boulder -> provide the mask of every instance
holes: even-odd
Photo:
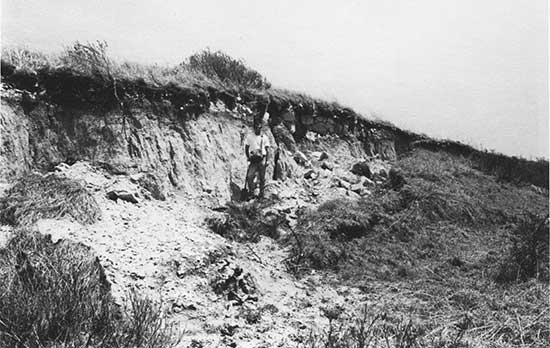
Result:
[[[132,203],[139,203],[139,196],[137,188],[133,185],[127,182],[119,181],[109,188],[106,193],[107,198],[115,201],[118,199],[126,201]]]
[[[355,184],[360,183],[361,179],[362,178],[358,176],[353,174],[346,171],[345,171],[341,173],[338,173],[339,178],[351,184]]]
[[[336,178],[335,180],[338,187],[341,187],[347,190],[349,190],[351,188],[351,184],[348,182],[339,178]]]
[[[139,201],[137,197],[137,194],[133,192],[129,192],[125,190],[112,190],[107,192],[106,196],[110,199],[115,201],[119,199],[132,203],[139,203]]]
[[[275,140],[277,144],[281,144],[281,146],[284,145],[287,149],[291,151],[295,151],[296,149],[296,143],[289,129],[282,124],[280,124],[273,127],[272,132]]]
[[[292,159],[291,153],[285,148],[281,147],[278,154],[275,155],[273,173],[273,177],[272,175],[273,180],[284,180],[292,177],[292,173],[297,169],[296,164]]]
[[[319,159],[321,155],[321,152],[319,151],[312,151],[314,152],[310,152],[310,154],[311,158],[315,159]]]
[[[304,178],[309,179],[315,179],[319,176],[318,175],[313,169],[308,169],[304,174]]]
[[[136,182],[142,187],[151,193],[151,196],[156,199],[164,201],[167,197],[167,191],[161,181],[158,177],[151,173],[145,173],[139,176],[138,175]]]
[[[350,190],[347,190],[346,193],[346,195],[352,198],[356,199],[360,198],[360,195],[359,194],[354,192]]]
[[[257,301],[258,297],[256,296],[257,290],[256,282],[250,273],[246,272],[240,267],[228,261],[224,261],[222,266],[218,269],[217,273],[211,281],[210,283],[215,293],[224,295],[229,301],[234,301],[236,304],[241,305],[248,301]]]
[[[402,187],[406,182],[402,173],[402,172],[394,168],[392,168],[389,172],[388,186],[393,189],[398,190],[402,188]]]
[[[308,166],[310,164],[309,161],[309,160],[306,155],[299,151],[296,151],[293,157],[297,164],[304,166]]]
[[[375,182],[368,178],[364,178],[363,182],[363,186],[367,187],[371,186],[375,186]]]
[[[356,193],[361,195],[364,190],[364,186],[361,184],[352,184],[350,188],[351,191]]]
[[[334,169],[334,165],[326,160],[321,163],[321,167],[322,169],[326,169],[332,171]]]
[[[370,169],[369,164],[367,161],[362,161],[354,164],[351,170],[352,173],[359,176],[363,176],[369,178],[373,177]]]

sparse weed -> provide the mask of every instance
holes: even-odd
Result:
[[[496,278],[498,282],[523,281],[532,278],[543,281],[549,281],[549,242],[550,236],[548,220],[548,215],[542,218],[529,213],[525,221],[521,222],[517,228],[513,231],[511,238],[511,245],[505,258],[501,263],[499,271]]]
[[[168,348],[177,346],[182,339],[182,333],[175,324],[170,324],[166,322],[162,309],[160,304],[139,295],[134,288],[128,294],[126,305],[124,307],[122,320],[117,321],[113,336],[114,342],[113,346],[134,347],[153,348],[157,347]]]
[[[462,342],[465,329],[458,328],[452,332],[446,332],[439,330],[428,332],[422,324],[403,317],[392,317],[384,312],[369,312],[366,306],[357,313],[345,315],[340,318],[329,318],[328,328],[320,332],[311,332],[300,346],[302,348],[367,348],[371,347],[400,348],[412,348],[416,347],[439,348],[446,347],[450,348],[469,347],[466,343]]]

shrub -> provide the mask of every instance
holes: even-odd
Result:
[[[104,41],[98,41],[90,43],[81,43],[77,41],[70,47],[66,48],[65,52],[61,55],[60,59],[64,66],[72,70],[81,74],[98,76],[112,78],[113,63],[107,54],[108,44]]]
[[[0,268],[3,280],[0,284],[0,317],[3,335],[0,336],[0,342],[10,342],[25,345],[59,340],[69,341],[80,332],[88,332],[98,336],[102,334],[111,314],[109,284],[97,259],[90,258],[89,250],[82,245],[63,243],[56,245],[48,238],[36,233],[21,229],[9,240],[6,247],[0,250]]]
[[[161,317],[160,307],[134,293],[130,293],[128,305],[120,311],[111,297],[110,286],[98,259],[92,256],[89,248],[81,244],[64,241],[53,243],[50,238],[28,230],[18,230],[8,242],[5,248],[0,249],[0,275],[3,280],[0,284],[0,346],[29,347],[59,346],[70,347],[171,347],[173,328],[165,325]]]
[[[128,293],[127,303],[124,309],[122,319],[114,323],[113,333],[112,346],[153,348],[160,347],[165,348],[174,347],[178,345],[181,339],[181,334],[174,325],[167,325],[163,317],[164,315],[160,304],[140,295],[133,289]]]
[[[548,221],[548,215],[543,218],[530,214],[513,232],[511,238],[512,244],[505,259],[501,262],[499,271],[497,275],[497,281],[502,282],[516,281],[519,280],[524,281],[530,278],[545,281],[549,281],[549,245],[550,233]]]
[[[262,235],[276,239],[279,237],[279,228],[285,224],[285,220],[283,216],[276,214],[263,214],[261,204],[254,202],[243,202],[243,203],[229,202],[227,213],[223,215],[207,218],[206,222],[212,231],[228,239],[243,242],[248,241],[257,242]]]
[[[291,254],[291,259],[295,265],[301,264],[318,269],[329,268],[336,268],[341,261],[352,256],[349,247],[349,242],[355,239],[366,237],[380,218],[381,207],[373,203],[371,204],[367,202],[357,203],[349,200],[337,199],[328,201],[322,204],[315,210],[308,211],[301,214],[296,229],[290,239],[292,245]]]
[[[0,199],[0,222],[15,225],[26,225],[31,224],[42,218],[58,218],[69,216],[81,223],[88,224],[96,222],[101,217],[101,211],[94,197],[78,182],[74,180],[57,176],[52,174],[45,176],[33,173],[21,178],[13,187],[8,190],[4,198]]]
[[[241,60],[235,59],[220,51],[213,52],[208,49],[190,56],[184,64],[195,70],[200,72],[211,78],[218,79],[222,82],[236,85],[243,88],[248,88],[267,89],[270,85],[262,75],[256,71],[250,68]]]

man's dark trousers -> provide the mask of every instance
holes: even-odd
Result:
[[[260,197],[263,197],[264,193],[265,181],[265,171],[266,169],[263,157],[261,161],[253,162],[251,161],[249,165],[247,181],[248,189],[251,195],[253,195],[255,191],[255,184],[254,180],[258,175],[259,179],[258,179],[260,186]]]

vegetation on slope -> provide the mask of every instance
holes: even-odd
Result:
[[[89,248],[83,245],[65,241],[53,243],[51,239],[27,229],[21,229],[16,231],[5,247],[0,249],[0,293],[0,346],[33,348],[46,347],[170,347],[175,346],[178,340],[173,327],[165,323],[158,305],[134,293],[130,293],[127,305],[122,308],[118,307],[111,296],[109,284],[98,259],[92,256]]]
[[[70,217],[83,224],[95,223],[101,216],[101,211],[94,197],[77,181],[52,174],[45,176],[32,173],[19,179],[6,193],[4,197],[0,198],[0,222],[13,225],[29,225],[41,218],[55,218]]]
[[[210,78],[218,80],[227,85],[233,85],[234,88],[243,88],[266,89],[271,87],[270,83],[258,72],[250,68],[241,60],[237,60],[220,51],[212,52],[209,49],[190,56],[187,61],[181,65],[187,67],[205,75]]]
[[[394,275],[399,271],[403,272],[409,259],[423,260],[427,255],[445,257],[461,257],[459,249],[454,249],[455,255],[446,255],[445,245],[457,241],[457,234],[480,238],[484,236],[473,236],[480,231],[486,231],[488,235],[500,227],[510,229],[507,225],[523,223],[530,214],[543,214],[549,205],[542,196],[529,187],[523,188],[508,184],[501,184],[471,168],[467,161],[445,153],[435,153],[424,150],[418,150],[396,162],[401,169],[407,183],[398,190],[379,188],[370,196],[357,202],[342,200],[326,202],[314,210],[303,214],[296,231],[302,245],[294,244],[294,258],[297,265],[318,268],[340,268],[352,261],[365,273],[380,277],[385,274]],[[464,244],[465,252],[468,246]]]
[[[459,143],[434,141],[379,122],[359,120],[363,130],[371,128],[391,131],[402,158],[397,162],[407,182],[401,187],[379,187],[367,201],[332,201],[302,215],[289,243],[292,249],[291,266],[298,272],[314,269],[337,271],[336,278],[358,285],[368,293],[373,280],[391,281],[420,302],[414,305],[388,304],[384,311],[410,314],[421,318],[419,323],[411,325],[387,316],[375,330],[389,330],[396,346],[412,346],[420,344],[421,332],[438,333],[443,322],[451,332],[445,344],[458,344],[460,334],[467,330],[470,335],[495,345],[544,344],[550,339],[546,309],[548,287],[530,279],[548,281],[548,226],[542,216],[548,209],[548,200],[531,187],[521,185],[522,180],[548,188],[548,162],[535,162],[479,151]],[[120,64],[108,58],[105,43],[85,44],[76,43],[59,56],[50,57],[26,51],[7,51],[2,58],[2,80],[24,90],[23,107],[29,110],[39,100],[65,105],[109,110],[117,107],[127,113],[130,105],[144,100],[169,102],[172,108],[197,113],[207,110],[209,102],[219,100],[231,106],[240,94],[243,101],[258,111],[270,100],[270,114],[276,116],[289,104],[295,105],[297,114],[330,119],[353,127],[360,116],[337,104],[315,100],[305,95],[271,88],[261,75],[220,52],[202,52],[176,67],[145,66],[127,63]],[[11,310],[1,315],[5,342],[41,345],[53,341],[71,342],[84,331],[93,335],[84,337],[100,344],[110,344],[106,337],[133,337],[134,328],[120,330],[117,314],[111,311],[107,291],[82,279],[94,279],[96,268],[85,268],[70,258],[62,258],[46,239],[24,237],[21,244],[16,237],[0,254],[2,274],[9,274],[8,288],[1,290],[0,307]],[[42,177],[31,177],[28,182],[16,185],[2,202],[2,219],[13,224],[30,223],[41,217],[71,216],[84,222],[94,222],[99,210],[74,183],[42,181]],[[260,232],[276,238],[277,221],[260,221],[252,206],[233,206],[227,221],[210,221],[211,226],[220,234],[236,240],[256,240]],[[354,323],[322,340],[327,347],[357,346],[362,336],[349,334],[358,330]],[[159,328],[156,314],[145,314],[130,322],[141,324],[150,320],[154,333]],[[36,317],[22,302],[21,293],[33,304],[45,304]],[[40,291],[53,298],[62,297],[72,302],[68,304],[47,302]],[[514,184],[500,183],[472,168],[477,168]],[[44,266],[49,259],[60,260],[59,268]],[[81,303],[75,292],[96,302]],[[416,150],[409,154],[404,153],[415,146],[431,150]],[[77,324],[62,330],[67,319]],[[308,127],[299,130],[297,137],[303,136]],[[54,278],[67,273],[71,279]],[[77,308],[77,313],[70,313],[66,308]],[[253,228],[253,234],[242,234]]]
[[[343,200],[327,202],[302,215],[292,238],[288,240],[292,247],[291,268],[300,273],[314,269],[330,273],[338,281],[361,286],[368,292],[381,292],[383,288],[373,288],[377,282],[388,282],[399,293],[406,293],[406,305],[396,301],[379,308],[377,313],[405,313],[415,318],[415,329],[434,334],[446,330],[448,343],[462,331],[466,331],[470,344],[505,346],[528,345],[543,346],[550,341],[550,316],[547,312],[548,302],[548,241],[550,237],[547,217],[548,199],[531,187],[500,183],[472,168],[466,159],[446,153],[416,150],[397,161],[407,183],[400,188],[379,188],[369,198],[355,202]],[[355,347],[359,342],[346,341],[341,345],[311,345],[311,347]],[[342,330],[353,330],[353,321],[340,324]]]

